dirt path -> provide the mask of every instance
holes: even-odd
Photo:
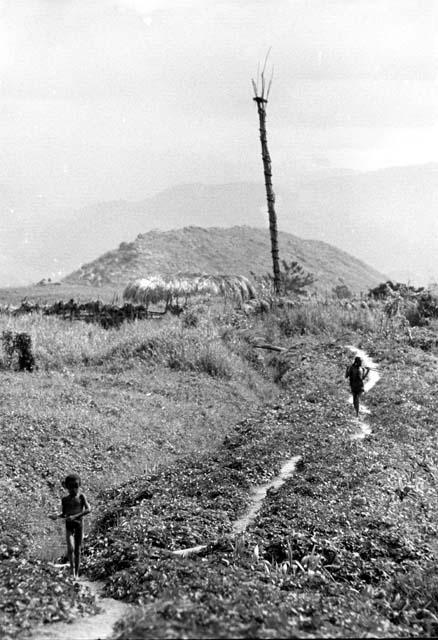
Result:
[[[92,616],[88,616],[74,620],[72,623],[59,622],[42,626],[35,630],[32,635],[32,640],[104,640],[112,637],[115,623],[126,616],[132,611],[133,607],[115,599],[99,597],[99,594],[102,589],[103,584],[80,579],[81,584],[89,588],[91,592],[97,596],[97,602],[101,609],[100,613]]]
[[[292,476],[301,457],[299,455],[293,457],[286,462],[281,469],[279,474],[272,481],[254,488],[251,503],[246,513],[242,516],[234,523],[233,528],[234,533],[239,534],[243,533],[255,518],[260,509],[265,498],[268,490],[272,488],[277,489],[284,484],[285,481]]]
[[[233,533],[238,534],[243,533],[255,518],[262,506],[264,500],[269,489],[273,488],[277,490],[286,480],[292,476],[301,457],[297,455],[288,460],[281,469],[279,474],[271,481],[262,485],[255,487],[252,492],[251,501],[247,510],[233,525]],[[373,388],[380,378],[377,365],[364,350],[358,348],[353,346],[348,346],[355,356],[359,356],[362,360],[364,366],[370,369],[365,386],[366,393]],[[353,424],[357,427],[357,431],[349,437],[352,441],[363,440],[372,433],[371,428],[363,416],[371,413],[369,409],[361,402],[360,411],[361,417],[352,419]],[[195,555],[206,549],[207,545],[204,544],[193,547],[179,550],[172,552],[176,555],[187,557],[191,555]],[[348,401],[352,404],[351,396]]]

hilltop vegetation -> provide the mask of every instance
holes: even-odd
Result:
[[[126,285],[130,280],[156,273],[197,272],[212,274],[224,273],[246,275],[253,273],[261,275],[271,270],[271,259],[269,235],[265,230],[248,227],[214,228],[188,227],[183,229],[163,232],[153,231],[139,235],[134,242],[120,244],[118,249],[107,253],[66,277],[65,281],[69,283],[114,286]],[[364,290],[381,282],[384,277],[367,265],[350,255],[323,242],[301,239],[287,233],[279,232],[280,254],[285,261],[297,260],[304,269],[315,276],[315,289],[323,292],[330,291],[335,285],[344,284],[354,291]]]

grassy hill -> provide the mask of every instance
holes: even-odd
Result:
[[[77,210],[70,208],[60,209],[38,197],[24,199],[20,194],[11,194],[0,185],[0,286],[20,286],[49,277],[56,280],[115,247],[122,241],[128,242],[139,234],[155,228],[166,231],[189,225],[204,227],[242,225],[265,228],[267,219],[266,198],[263,181],[220,184],[195,183],[175,185],[139,201],[103,201]],[[435,212],[438,204],[438,165],[430,164],[407,167],[396,167],[361,173],[331,171],[294,177],[284,184],[276,184],[276,204],[280,228],[301,237],[328,242],[399,279],[426,284],[438,277],[435,261],[437,228]]]
[[[229,228],[205,228],[190,226],[182,229],[167,231],[154,230],[140,235],[131,243],[122,242],[117,249],[106,253],[68,276],[66,282],[78,284],[88,283],[95,286],[109,285],[120,286],[137,277],[144,277],[152,273],[169,273],[181,271],[213,273],[233,273],[247,275],[251,272],[262,274],[272,270],[269,234],[266,230],[243,226],[236,226]],[[384,280],[385,276],[347,253],[321,241],[306,240],[281,231],[279,237],[281,259],[296,260],[307,270],[317,277],[316,287],[320,290],[330,290],[333,286],[343,283],[355,291],[362,290]]]
[[[195,183],[175,185],[139,201],[103,201],[77,210],[70,208],[60,209],[38,197],[24,201],[20,194],[10,194],[0,186],[0,286],[19,286],[50,277],[57,280],[114,248],[122,241],[128,242],[139,234],[155,229],[166,231],[190,225],[208,228],[214,226],[225,228],[235,225],[247,225],[264,229],[267,221],[266,198],[263,181],[220,184]],[[285,184],[276,184],[276,204],[280,228],[301,237],[328,242],[395,277],[423,284],[436,280],[435,242],[437,227],[435,212],[438,201],[438,165],[431,164],[407,167],[396,167],[361,173],[350,173],[335,171],[293,177]]]

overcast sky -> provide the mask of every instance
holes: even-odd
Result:
[[[366,170],[380,167],[438,161],[438,2],[431,0],[161,0],[0,0],[0,184],[25,194],[40,194],[55,204],[76,206],[100,200],[140,199],[179,182],[216,182],[260,179],[261,168],[256,111],[252,98],[250,81],[269,46],[275,74],[268,111],[269,139],[276,181],[287,185],[299,171],[338,167]]]

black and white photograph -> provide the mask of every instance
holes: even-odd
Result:
[[[328,638],[438,638],[438,1],[417,0],[0,0],[0,639],[5,640],[168,640]]]

